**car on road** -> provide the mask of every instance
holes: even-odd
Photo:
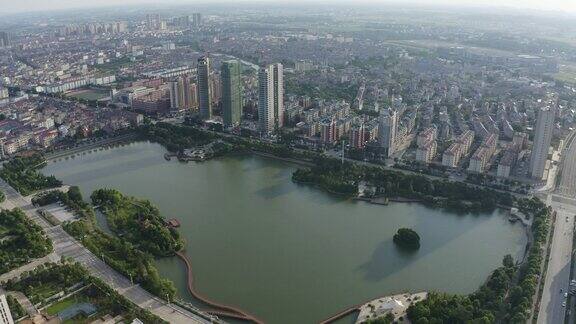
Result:
[[[566,307],[566,302],[564,302],[566,301],[562,302],[562,307]]]
[[[564,293],[564,297],[567,298],[568,297],[568,293]]]

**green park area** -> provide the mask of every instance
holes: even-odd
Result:
[[[100,280],[89,275],[86,270],[76,263],[68,263],[54,264],[50,263],[39,267],[30,272],[22,274],[20,278],[12,279],[5,283],[5,289],[9,291],[17,291],[22,293],[45,314],[52,318],[58,316],[63,323],[88,323],[105,317],[121,319],[129,323],[136,318],[148,323],[164,323],[159,318],[133,304],[117,293]]]
[[[95,101],[103,99],[107,97],[109,97],[110,93],[108,90],[100,89],[82,89],[84,90],[79,90],[66,94],[67,97],[86,101]]]
[[[165,220],[160,214],[158,209],[147,200],[126,196],[116,190],[108,189],[95,190],[91,197],[92,201],[95,206],[99,206],[107,217],[110,227],[117,235],[122,236],[124,240],[128,241],[135,245],[139,245],[140,249],[155,256],[165,256],[172,255],[183,248],[183,241],[178,233],[174,228],[166,227]]]
[[[28,157],[17,157],[4,164],[0,172],[0,177],[4,180],[20,193],[25,196],[37,191],[45,189],[58,187],[62,185],[62,182],[53,176],[46,176],[39,172],[38,170],[45,166],[46,162],[44,158],[38,154]]]
[[[42,257],[48,254],[52,249],[52,244],[40,227],[29,220],[20,209],[4,210],[0,211],[0,274],[5,273],[13,269],[23,265],[36,258]]]
[[[106,233],[99,229],[95,222],[95,216],[91,205],[83,201],[82,196],[77,187],[71,187],[67,194],[57,191],[51,191],[38,195],[32,200],[35,205],[41,206],[59,201],[73,210],[80,218],[77,222],[66,222],[62,225],[68,233],[73,236],[92,252],[102,258],[110,266],[150,292],[158,296],[173,298],[177,292],[171,280],[161,278],[154,264],[154,260],[152,255],[143,250],[143,245],[134,244],[127,240]],[[114,206],[125,199],[131,199],[113,191],[108,191],[98,194],[99,203],[105,203],[111,215],[116,215]],[[131,214],[121,208],[118,213],[127,217]],[[119,198],[119,201],[107,201],[113,197]],[[171,235],[167,242],[176,242]],[[158,228],[151,227],[151,231],[155,233]],[[160,219],[153,222],[159,225]],[[133,234],[137,235],[149,235],[147,234]]]

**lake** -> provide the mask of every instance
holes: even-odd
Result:
[[[298,167],[293,164],[253,155],[232,156],[199,163],[183,163],[163,159],[165,149],[158,144],[139,142],[51,162],[42,170],[46,174],[52,174],[71,185],[79,185],[87,200],[92,191],[99,188],[115,188],[126,194],[151,200],[167,218],[177,218],[181,223],[180,232],[186,241],[186,253],[192,262],[196,286],[202,294],[218,302],[236,306],[269,323],[315,323],[353,305],[381,296],[408,291],[413,292],[431,290],[462,294],[474,292],[501,262],[504,255],[520,256],[526,243],[525,231],[520,224],[510,224],[504,211],[498,210],[491,214],[459,215],[413,203],[392,203],[388,206],[381,206],[339,198],[313,187],[296,184],[291,181],[291,173]],[[182,298],[193,301],[185,287],[185,269],[177,258],[164,258],[156,262],[162,275],[174,281]],[[392,242],[393,235],[401,227],[413,228],[421,237],[421,248],[415,253],[401,252]]]

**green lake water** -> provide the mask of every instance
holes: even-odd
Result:
[[[218,302],[237,306],[269,323],[315,323],[348,307],[380,296],[408,291],[436,290],[454,293],[470,293],[485,281],[490,272],[500,265],[504,255],[509,254],[519,257],[526,243],[525,232],[521,225],[509,223],[503,211],[480,215],[459,215],[425,207],[419,204],[392,203],[388,207],[341,199],[315,188],[296,184],[291,181],[291,174],[298,166],[272,159],[252,155],[228,157],[200,163],[182,163],[163,159],[164,148],[157,144],[139,142],[111,149],[107,149],[49,163],[42,172],[55,175],[69,185],[78,185],[87,199],[93,190],[104,187],[117,189],[127,194],[152,200],[166,218],[177,218],[181,223],[180,232],[186,241],[186,252],[192,262],[197,289],[204,295]],[[183,299],[192,300],[185,287],[185,269],[177,258],[164,258],[156,262],[162,275],[174,281]],[[392,241],[393,234],[401,227],[411,227],[420,234],[422,247],[416,253],[407,253],[397,250]]]

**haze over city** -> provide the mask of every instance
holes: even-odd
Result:
[[[304,6],[310,3],[306,1],[290,1],[264,0],[239,0],[232,2],[219,0],[213,1],[178,0],[170,0],[160,2],[156,0],[124,0],[120,1],[110,0],[105,0],[93,2],[88,1],[66,0],[34,0],[12,1],[3,0],[1,14],[12,13],[36,12],[47,10],[57,10],[102,7],[127,6],[157,6],[188,5],[231,4],[270,5],[268,4],[277,5],[287,4],[293,6],[302,5]],[[492,8],[504,7],[524,9],[533,9],[553,11],[563,13],[568,12],[573,13],[576,9],[576,2],[569,0],[552,0],[548,1],[532,0],[505,0],[496,2],[485,0],[410,0],[406,1],[390,0],[364,0],[351,2],[347,0],[338,0],[334,1],[317,2],[313,5],[323,5],[328,6],[336,4],[349,5],[368,5],[385,6],[390,4],[397,5],[422,5],[427,7],[440,5],[445,6],[447,5],[461,7],[478,6]]]
[[[453,324],[486,323],[541,324],[576,323],[575,223],[576,211],[576,2],[563,0],[489,0],[333,1],[152,1],[0,0],[0,323],[257,323]]]

